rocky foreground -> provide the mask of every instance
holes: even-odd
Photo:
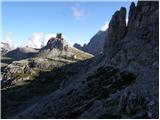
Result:
[[[73,60],[83,58],[87,58],[82,61],[78,61],[56,67],[56,69],[52,69],[45,71],[39,71],[38,76],[35,76],[26,80],[19,80],[22,82],[16,82],[19,75],[13,77],[16,79],[11,79],[7,78],[8,74],[11,70],[9,66],[14,66],[21,65],[23,64],[13,63],[7,66],[4,71],[4,83],[6,82],[6,78],[12,84],[4,84],[4,89],[2,91],[2,118],[107,118],[105,119],[114,118],[158,118],[159,112],[158,104],[159,106],[159,80],[158,76],[159,70],[159,45],[158,47],[159,39],[159,2],[145,2],[139,1],[136,7],[134,3],[131,4],[129,14],[128,23],[126,26],[126,9],[123,7],[113,15],[108,27],[106,40],[104,46],[103,53],[93,58],[88,54],[77,54],[75,57],[75,53],[83,53],[80,51],[76,51],[71,48],[67,47],[67,44],[62,44],[59,37],[48,42],[47,46],[42,49],[36,57],[34,64],[26,64],[31,68],[35,66],[39,68],[43,69],[46,63],[44,60],[49,60],[53,57],[55,62],[57,58],[62,62],[64,60]],[[44,63],[44,65],[40,64],[36,64],[41,55],[42,60],[38,63]],[[31,69],[29,75],[35,72],[37,70]],[[54,63],[52,60],[47,68],[49,68]],[[66,50],[70,50],[69,54],[66,55]],[[23,71],[29,68],[24,67]],[[26,60],[21,60],[21,62]]]

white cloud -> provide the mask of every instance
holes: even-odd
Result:
[[[108,20],[104,25],[105,26],[102,26],[101,30],[104,31],[106,31],[108,28],[109,24]]]
[[[56,37],[56,34],[55,33],[51,33],[45,34],[41,32],[34,32],[36,33],[32,33],[34,34],[29,38],[26,46],[36,48],[40,48],[45,46],[46,45],[47,45],[48,40],[53,37]],[[65,38],[64,35],[63,38]]]
[[[8,43],[10,46],[11,47],[15,48],[13,47],[15,47],[13,43],[12,34],[11,32],[9,32],[5,33],[5,35],[3,36],[3,40],[1,40],[5,43]]]
[[[43,35],[43,33],[41,32],[37,32],[33,33],[33,34],[28,40],[27,46],[30,47],[37,48],[41,48],[42,40],[41,42]]]
[[[83,19],[85,16],[86,15],[84,9],[83,9],[78,6],[75,6],[71,8],[72,12],[72,14],[76,20],[83,20]]]

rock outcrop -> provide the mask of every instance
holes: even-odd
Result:
[[[126,10],[123,6],[119,11],[116,11],[114,15],[113,15],[111,20],[109,24],[108,32],[107,33],[108,35],[105,41],[104,50],[103,48],[104,53],[108,54],[108,53],[112,56],[111,54],[115,52],[116,52],[115,49],[118,50],[118,47],[117,49],[118,44],[122,39],[125,36],[127,27],[126,26]]]
[[[159,67],[159,27],[159,7],[158,2],[154,1],[155,2],[145,2],[139,1],[136,7],[134,3],[131,4],[129,14],[128,24],[126,27],[125,20],[125,9],[123,8],[119,11],[116,12],[113,16],[109,24],[108,33],[108,37],[106,41],[105,42],[104,51],[103,51],[106,56],[106,64],[112,65],[118,67],[118,68],[127,70],[138,75],[136,82],[137,83],[132,86],[137,91],[141,91],[144,96],[150,99],[150,101],[154,101],[156,104],[149,109],[150,113],[151,111],[151,115],[149,115],[156,119],[158,116],[158,107],[155,105],[158,105],[159,101],[157,95],[158,97],[158,87],[159,79],[158,75]]]
[[[121,8],[121,10],[116,12],[113,16],[109,24],[107,41],[106,39],[103,53],[106,54],[107,58],[107,62],[119,65],[120,66],[122,65],[123,67],[128,64],[129,66],[131,61],[137,62],[137,64],[140,64],[140,60],[142,62],[145,57],[146,59],[144,62],[145,66],[150,67],[154,64],[153,63],[157,61],[158,53],[158,23],[159,25],[158,20],[159,20],[158,15],[158,6],[157,2],[137,2],[139,3],[136,7],[134,3],[131,4],[129,14],[129,18],[127,27],[126,28],[125,17],[125,13],[126,13],[124,8]],[[153,64],[148,64],[148,63],[152,63]]]
[[[66,49],[67,51],[68,46],[69,46],[67,42],[65,42],[67,41],[63,39],[65,38],[63,38],[61,33],[58,33],[56,37],[54,37],[50,38],[47,44],[44,48],[44,49],[48,48],[51,49],[56,48],[62,50]]]
[[[57,35],[58,36],[50,38],[46,46],[43,47],[40,51],[37,56],[39,57],[52,58],[50,59],[58,57],[59,58],[67,58],[74,59],[75,57],[73,56],[76,56],[76,60],[77,59],[83,59],[83,61],[86,57],[87,59],[91,57],[92,57],[92,55],[88,53],[82,51],[70,46],[68,43],[63,37],[61,33],[57,34]]]

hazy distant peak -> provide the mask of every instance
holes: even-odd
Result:
[[[14,49],[14,47],[10,44],[6,42],[1,42],[0,44],[1,52],[2,56],[3,55]]]

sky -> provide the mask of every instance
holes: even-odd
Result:
[[[2,33],[1,37],[3,42],[9,42],[10,44],[14,44],[14,46],[29,46],[37,48],[41,46],[46,44],[49,38],[56,35],[56,33],[62,33],[69,43],[72,45],[75,43],[78,43],[82,45],[89,42],[90,39],[101,29],[105,30],[111,18],[115,11],[120,9],[122,6],[126,8],[128,12],[131,1],[102,1],[100,2],[96,1],[92,2],[82,1],[84,2],[64,1],[38,1],[25,1],[22,2],[18,1],[4,1],[1,3],[2,29]]]

